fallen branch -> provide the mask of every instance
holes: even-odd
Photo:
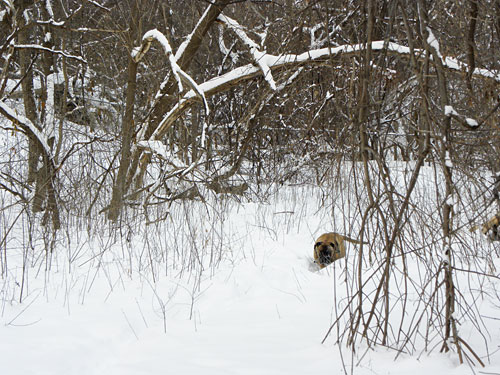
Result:
[[[332,48],[330,47],[308,51],[298,55],[292,54],[288,54],[277,56],[269,54],[264,55],[268,67],[272,70],[282,69],[287,67],[300,66],[309,63],[321,63],[336,56],[351,56],[356,55],[365,49],[365,44],[358,44],[354,45],[346,45]],[[211,96],[237,86],[240,82],[255,78],[263,73],[262,69],[252,64],[248,64],[234,69],[227,73],[209,80],[199,85],[199,87],[206,96]],[[148,140],[155,140],[159,139],[164,135],[168,129],[187,108],[196,101],[197,94],[192,89],[186,93],[164,117]],[[385,51],[392,54],[399,55],[410,55],[411,51],[410,48],[393,42],[376,41],[371,44],[372,51]],[[462,71],[466,70],[466,64],[462,64],[457,60],[446,56],[442,61],[444,67],[453,70]],[[500,72],[476,68],[473,75],[494,80],[500,82]],[[423,50],[415,50],[415,54],[419,54]]]

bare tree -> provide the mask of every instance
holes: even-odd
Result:
[[[495,0],[476,1],[432,2],[326,0],[312,1],[160,1],[156,0],[86,1],[1,2],[0,59],[0,108],[2,129],[25,134],[25,141],[12,146],[23,158],[2,164],[0,187],[31,214],[43,212],[42,223],[52,222],[55,231],[76,217],[98,227],[107,219],[115,229],[140,225],[141,217],[151,226],[165,219],[172,201],[204,200],[207,194],[264,197],[270,185],[313,181],[326,191],[331,186],[346,188],[344,179],[350,182],[340,198],[357,212],[352,223],[343,207],[333,205],[345,228],[371,240],[371,246],[361,246],[346,276],[349,300],[336,322],[338,340],[355,349],[361,341],[412,352],[421,338],[426,349],[434,344],[430,331],[438,335],[442,351],[456,351],[460,361],[483,363],[459,332],[459,319],[479,317],[458,284],[462,259],[469,259],[471,235],[462,229],[487,220],[493,213],[494,184],[484,180],[485,170],[495,174],[500,170],[497,154],[500,147],[498,101],[500,33],[500,8]],[[436,182],[436,197],[422,197],[421,182],[431,168]],[[394,306],[404,308],[415,303],[413,317],[394,317]],[[423,269],[416,276],[406,265],[411,258]],[[412,300],[407,291],[422,293],[419,301]]]

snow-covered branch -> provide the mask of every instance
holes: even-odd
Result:
[[[209,110],[208,103],[206,99],[205,95],[201,87],[187,74],[181,69],[178,72],[182,79],[184,79],[186,82],[190,87],[202,100],[204,104],[206,113],[207,115],[209,114]]]
[[[144,34],[141,45],[133,50],[131,54],[132,59],[136,62],[138,62],[142,59],[149,49],[153,41],[156,40],[162,46],[167,57],[174,76],[178,84],[179,92],[184,91],[182,81],[186,82],[194,93],[200,97],[204,104],[206,112],[209,113],[209,108],[203,91],[197,84],[194,79],[181,69],[177,62],[177,60],[172,51],[170,44],[164,34],[154,28]]]
[[[136,62],[140,61],[148,51],[153,41],[154,40],[158,41],[163,48],[166,55],[172,54],[172,49],[165,35],[156,29],[154,29],[146,32],[143,37],[141,46],[134,48],[131,54],[132,59]]]
[[[234,47],[235,41],[229,48],[224,44],[223,29],[224,29],[223,25],[219,25],[219,36],[218,40],[219,48],[224,57],[221,64],[220,69],[221,72],[223,65],[224,67],[224,63],[228,57],[230,58],[233,64],[237,63],[239,57],[237,53],[233,52],[232,49]]]
[[[203,24],[205,23],[208,16],[210,12],[214,6],[212,3],[209,7],[207,7],[204,13],[192,31],[185,39],[181,44],[178,49],[175,55],[176,61],[180,60],[183,56],[189,44],[192,40],[194,36],[198,33]]]
[[[277,56],[266,53],[266,61],[270,70],[303,65],[309,63],[318,63],[330,58],[337,56],[355,55],[364,50],[365,43],[353,45],[345,45],[332,48],[324,48],[308,51],[301,54],[288,54]],[[211,79],[199,85],[199,88],[207,97],[228,90],[243,81],[248,80],[263,74],[262,69],[252,64],[248,64],[234,69],[220,76]],[[161,138],[165,132],[185,110],[196,100],[197,93],[190,89],[164,117],[155,131],[149,139],[154,140]],[[371,46],[373,51],[375,52],[384,50],[391,54],[402,55],[410,55],[411,51],[409,47],[391,42],[387,43],[384,41],[374,41]],[[500,83],[500,72],[475,68],[473,75],[494,79]],[[466,66],[455,59],[447,57],[442,59],[444,67],[453,70],[462,71]],[[419,54],[422,50],[416,50],[415,53]]]
[[[97,7],[98,8],[99,8],[108,12],[112,11],[108,8],[102,5],[96,1],[92,0],[84,0],[87,2]]]
[[[49,139],[56,136],[55,119],[55,104],[54,100],[55,96],[55,88],[56,80],[58,76],[57,74],[51,73],[46,78],[47,93],[46,114],[46,122],[45,133]]]
[[[46,137],[30,120],[23,116],[16,113],[15,111],[2,101],[0,101],[0,113],[8,119],[13,122],[14,126],[22,129],[25,134],[34,138],[35,140],[41,147],[46,156],[49,160],[53,160],[53,156]]]
[[[231,0],[221,0],[214,4],[210,4],[205,11],[189,35],[186,37],[177,50],[175,54],[175,59],[181,67],[182,69],[186,69],[195,53],[198,49],[204,36],[225,6],[231,2]],[[170,89],[170,85],[168,83],[170,79],[168,75],[161,84],[159,89],[155,97],[160,102],[163,100]],[[158,108],[162,108],[161,104]]]
[[[460,124],[469,129],[474,130],[482,126],[491,115],[497,111],[500,107],[500,103],[497,103],[489,112],[486,116],[484,116],[479,122],[475,119],[466,117],[458,113],[452,106],[448,105],[444,107],[444,115],[452,118],[459,122]]]
[[[51,0],[45,0],[45,8],[50,18],[50,19],[54,20],[54,14],[52,5]]]
[[[426,30],[427,30],[428,33],[427,42],[431,48],[433,48],[436,52],[438,56],[442,59],[442,56],[440,50],[439,42],[433,33],[431,29],[427,26]]]
[[[431,48],[435,50],[437,55],[441,60],[444,67],[451,70],[464,71],[469,71],[469,66],[455,58],[447,56],[442,56],[438,39],[436,38],[431,29],[428,26],[426,29],[428,33],[427,42]],[[482,68],[474,68],[471,75],[479,76],[490,79],[500,82],[500,72],[486,69]]]
[[[259,46],[245,33],[242,26],[236,21],[230,18],[223,14],[219,14],[218,20],[222,22],[233,31],[248,48],[255,62],[259,67],[262,71],[264,78],[268,83],[272,90],[276,90],[276,84],[273,78],[269,64],[268,57],[269,55],[259,50]]]
[[[52,53],[61,55],[67,58],[74,59],[83,63],[83,64],[87,64],[87,61],[81,57],[69,54],[63,51],[51,49],[40,45],[28,44],[22,44],[20,45],[14,45],[15,50],[16,49],[31,49],[40,50]]]
[[[172,49],[165,35],[156,29],[154,29],[145,33],[142,39],[141,46],[134,48],[131,54],[132,59],[137,63],[141,60],[148,51],[153,41],[156,40],[163,48],[170,64],[173,73],[176,80],[178,84],[179,92],[183,92],[183,85],[178,73],[180,69],[172,52]]]

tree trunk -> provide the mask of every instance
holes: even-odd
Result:
[[[122,120],[121,139],[121,156],[119,170],[113,188],[112,196],[108,218],[112,221],[116,222],[122,210],[123,204],[123,200],[126,190],[126,178],[131,162],[131,150],[134,133],[134,110],[137,81],[137,70],[138,64],[129,56],[127,72],[128,72],[127,82],[125,112]],[[142,32],[138,18],[139,14],[139,5],[137,1],[132,6],[132,11],[130,24],[129,39],[131,44],[129,49],[132,50],[135,38]]]
[[[33,82],[33,71],[32,66],[34,57],[30,49],[18,49],[21,76],[22,78],[21,86],[23,95],[23,100],[26,117],[40,130],[39,120],[37,114]],[[38,164],[40,157],[40,151],[36,143],[30,138],[29,142],[28,165],[28,171],[27,182],[31,184],[35,182],[37,178]],[[17,23],[19,30],[17,37],[17,44],[30,44],[30,32],[31,28],[24,27],[26,22],[23,15],[26,8],[22,7],[17,12]]]
[[[177,53],[178,63],[179,67],[183,70],[187,69],[199,48],[206,34],[226,6],[231,3],[231,0],[221,0],[209,6],[204,15],[191,34],[185,46],[182,46],[183,51]],[[154,108],[146,126],[143,138],[148,139],[157,128],[166,113],[174,106],[177,99],[174,94],[177,88],[175,80],[172,75],[169,80],[161,92],[161,98]],[[142,150],[137,150],[132,156],[129,170],[127,176],[123,194],[133,185],[134,189],[139,189],[143,185],[143,181],[147,166],[151,160],[151,154],[142,152]]]

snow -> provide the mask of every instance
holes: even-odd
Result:
[[[55,105],[54,100],[55,94],[54,89],[55,91],[55,81],[58,77],[58,74],[51,73],[46,77],[47,91],[46,116],[45,124],[46,123],[44,132],[47,138],[51,138],[56,137],[56,127],[54,109],[55,111]]]
[[[452,106],[448,105],[444,107],[444,114],[449,117],[452,116],[456,116],[462,118],[459,114]],[[463,119],[467,125],[473,128],[479,126],[479,123],[474,119],[470,118],[467,118]]]
[[[445,153],[445,163],[446,167],[451,168],[453,168],[453,165],[450,154],[448,150],[446,150]],[[444,143],[446,144],[446,139],[444,139]]]
[[[54,14],[52,6],[51,0],[45,0],[45,8],[47,12],[48,13],[51,20],[54,20]]]
[[[23,17],[25,21],[25,23],[29,24],[31,20],[31,18],[30,13],[28,9],[25,9],[23,12]]]
[[[151,40],[154,39],[160,43],[164,50],[167,55],[173,52],[168,41],[166,37],[160,32],[156,29],[152,29],[154,30],[150,30],[144,34],[143,39],[143,41],[147,40]]]
[[[171,221],[159,227],[165,248],[156,249],[147,244],[154,239],[152,232],[129,235],[128,241],[74,232],[71,247],[57,249],[52,256],[50,272],[28,267],[29,281],[22,304],[18,302],[19,290],[13,282],[20,282],[23,269],[13,258],[9,263],[10,270],[0,289],[0,348],[3,372],[10,375],[76,375],[205,374],[311,374],[351,373],[360,375],[441,373],[454,375],[471,374],[471,369],[466,365],[459,366],[455,354],[427,353],[412,356],[382,347],[362,348],[354,354],[331,338],[321,342],[346,298],[345,270],[357,256],[357,246],[347,244],[347,261],[341,260],[320,271],[311,265],[312,244],[319,233],[332,229],[331,216],[317,213],[322,196],[321,188],[286,188],[266,204],[247,203],[229,206],[227,216],[219,222],[213,210],[187,203],[186,214],[175,212]],[[149,254],[153,259],[175,242],[180,248],[208,242],[192,241],[182,235],[184,226],[191,226],[195,236],[204,236],[205,231],[217,228],[217,235],[224,239],[222,259],[217,267],[205,266],[203,270],[196,264],[206,261],[201,250],[190,273],[173,262],[158,270],[153,263],[143,268],[136,256]],[[500,353],[494,352],[484,372],[497,374],[500,370]],[[499,325],[491,324],[489,331],[495,349],[500,338]],[[19,261],[24,255],[15,246],[8,249],[11,257],[19,251]],[[497,308],[493,306],[483,312],[493,317]],[[43,244],[35,242],[34,252],[41,251]],[[222,207],[224,202],[214,201],[210,205]],[[156,272],[155,281],[151,280],[151,272]]]
[[[456,116],[460,115],[458,113],[452,106],[448,105],[446,107],[445,105],[444,112],[445,116],[450,116],[454,115]]]
[[[190,42],[192,38],[199,30],[200,25],[204,22],[210,10],[210,9],[215,5],[211,4],[206,9],[204,13],[200,18],[193,30],[186,38],[181,44],[175,54],[175,58],[177,62],[180,58],[181,58]]]
[[[213,199],[205,206],[198,202],[172,203],[169,219],[155,227],[121,228],[130,234],[122,239],[108,232],[105,224],[98,235],[69,225],[64,235],[71,237],[68,246],[58,245],[43,263],[43,243],[33,239],[33,247],[26,250],[20,244],[26,235],[20,230],[5,243],[5,253],[9,255],[8,271],[0,278],[0,349],[3,372],[9,374],[135,375],[140,374],[328,374],[332,373],[417,375],[423,372],[459,375],[472,373],[467,365],[459,366],[455,354],[427,353],[415,348],[419,354],[410,355],[383,347],[368,348],[361,346],[355,354],[331,337],[321,344],[323,338],[347,299],[346,274],[359,253],[356,246],[348,244],[347,257],[320,271],[311,263],[312,244],[320,232],[335,230],[351,235],[355,232],[352,217],[344,217],[337,222],[324,203],[325,189],[306,186],[284,188],[267,202],[259,204],[243,200],[242,205],[232,205],[221,199]],[[259,66],[246,65],[199,85],[184,75],[192,88],[164,119],[158,130],[190,99],[215,90],[222,85],[253,75],[269,73],[268,84],[272,83],[271,68],[362,50],[363,44],[313,50],[299,55],[274,56],[251,47]],[[484,328],[491,351],[484,373],[500,373],[500,353],[496,351],[500,338],[498,322],[493,318]],[[0,109],[32,131],[51,155],[44,134],[5,103],[0,101]],[[181,74],[166,38],[156,30],[150,30],[143,38],[158,40],[169,57],[174,72]],[[153,140],[156,132],[151,139],[136,144],[167,158],[173,155],[162,142]],[[488,299],[486,291],[478,308],[484,316],[498,316],[498,306]],[[475,348],[483,339],[469,329],[467,317],[455,316],[463,321],[460,329]],[[409,47],[380,41],[372,44],[374,50],[385,48],[394,53],[409,54]],[[474,279],[461,278],[462,284],[471,286],[460,291],[467,294],[476,292]],[[208,262],[207,249],[221,255],[215,266]],[[459,115],[452,106],[445,106],[445,116]],[[427,195],[436,184],[431,178],[434,172],[430,169]],[[167,254],[167,249],[191,258],[179,259]],[[23,258],[32,256],[33,266],[24,267]],[[19,303],[20,285],[26,281],[22,302]],[[445,157],[446,166],[453,167],[448,152]],[[182,171],[185,176],[196,164],[192,164]],[[289,83],[298,76],[298,70],[287,79]],[[366,272],[372,272],[375,265],[366,265]],[[472,119],[465,119],[470,126],[478,123]],[[408,268],[411,272],[417,265],[409,263]],[[446,202],[456,205],[450,195]],[[55,77],[51,75],[49,84],[53,86]],[[490,287],[498,291],[498,281]],[[421,301],[417,295],[410,302]],[[430,45],[438,43],[429,37]],[[176,53],[182,56],[182,45]],[[214,237],[221,240],[214,245]]]
[[[354,53],[364,50],[366,44],[358,44],[356,45],[344,45],[336,47],[328,47],[307,51],[301,54],[285,54],[277,56],[270,54],[260,55],[259,61],[265,59],[265,65],[271,68],[277,68],[292,64],[296,65],[304,62],[324,59],[330,56]],[[199,85],[204,92],[208,92],[226,84],[232,81],[245,79],[245,77],[253,76],[259,72],[260,69],[250,64],[233,69],[233,70],[227,73],[209,80]],[[407,55],[411,53],[410,48],[393,42],[376,41],[372,43],[372,50],[381,50],[385,49],[392,53]],[[476,68],[473,74],[495,79],[500,82],[500,73],[495,71],[491,71],[484,69]],[[451,69],[462,71],[463,65],[453,58],[447,57],[442,61],[444,65]],[[194,95],[193,92],[188,92],[185,97],[185,100]]]
[[[47,139],[45,135],[40,131],[38,129],[30,120],[23,116],[17,113],[4,102],[0,100],[0,109],[11,121],[15,119],[16,122],[29,129],[29,130],[39,141],[41,145],[44,149],[46,154],[52,159],[52,153],[51,149],[48,145]]]
[[[202,128],[201,136],[201,140],[200,144],[202,148],[204,148],[206,144],[206,137],[208,126],[207,122],[205,121],[203,121]]]
[[[207,116],[210,112],[209,107],[204,93],[200,86],[187,74],[182,70],[179,67],[178,74],[187,81],[189,85],[198,95],[202,100],[203,101],[206,114]]]
[[[442,58],[441,56],[439,43],[437,39],[430,28],[428,26],[427,29],[428,35],[427,42],[436,52],[439,57]]]
[[[479,125],[479,124],[475,119],[467,118],[465,119],[467,120],[465,120],[468,125],[472,127],[478,127]]]
[[[79,56],[72,55],[60,50],[51,49],[40,45],[34,44],[17,44],[13,46],[16,49],[32,49],[45,51],[56,54],[59,54],[67,58],[75,59],[75,60],[79,61],[84,64],[88,64],[86,60]]]
[[[228,56],[230,57],[232,62],[236,64],[239,58],[238,54],[233,52],[231,48],[227,48],[224,41],[223,28],[224,30],[223,25],[219,25],[219,33],[218,42],[219,48],[222,54],[225,56],[222,63],[221,64],[220,70],[221,70],[224,63]]]
[[[308,51],[298,55],[292,54],[286,54],[278,56],[267,54],[259,60],[265,59],[265,64],[270,68],[277,68],[293,64],[297,65],[304,62],[323,59],[331,55],[350,53],[354,53],[364,49],[364,43],[357,45],[346,45],[333,48],[324,48]],[[199,85],[204,92],[206,93],[230,82],[245,79],[246,77],[253,76],[258,73],[260,69],[252,64],[248,64],[234,69],[220,76],[211,79]],[[372,49],[377,50],[385,48],[392,52],[403,54],[410,54],[409,48],[395,43],[386,43],[382,41],[372,43]],[[184,99],[188,99],[194,96],[194,92],[190,91],[185,95]]]
[[[218,17],[219,20],[223,22],[235,32],[242,42],[248,46],[250,48],[258,49],[259,47],[252,39],[247,36],[247,35],[243,30],[243,28],[238,22],[231,18],[221,13]]]
[[[281,91],[282,90],[292,83],[300,74],[304,70],[303,67],[300,67],[288,78],[286,82],[283,83],[277,87],[277,91]]]
[[[366,44],[346,45],[335,47],[330,47],[307,51],[301,54],[286,54],[277,56],[259,51],[251,46],[251,51],[259,67],[250,64],[236,68],[222,75],[212,78],[201,84],[197,85],[196,91],[193,88],[184,95],[170,112],[166,114],[160,125],[156,130],[155,134],[161,134],[163,125],[170,123],[176,119],[170,116],[179,114],[188,101],[192,99],[201,92],[203,93],[202,100],[205,102],[204,96],[212,94],[225,85],[235,83],[258,75],[259,71],[263,74],[265,79],[273,90],[277,90],[272,74],[271,69],[283,67],[289,65],[298,65],[308,61],[321,60],[331,56],[343,54],[351,54],[364,50]],[[375,41],[371,46],[372,50],[381,50],[385,49],[389,52],[399,54],[411,54],[410,48],[393,42]],[[496,71],[489,71],[485,69],[476,68],[473,74],[495,79],[500,83],[500,73]],[[462,71],[464,65],[460,63],[455,59],[447,57],[441,60],[444,65],[451,69]],[[452,114],[453,107],[446,106],[445,113],[448,116]],[[162,83],[161,87],[156,96],[157,99],[162,96],[162,88],[164,84]],[[438,47],[437,40],[430,38],[428,41],[434,43],[434,48]],[[181,46],[176,54],[176,58],[181,55]],[[239,30],[238,33],[243,34],[242,38],[246,38],[246,34]],[[256,45],[251,39],[248,45],[252,46]],[[229,25],[233,24],[229,18]],[[430,35],[432,33],[429,28]]]
[[[218,16],[218,19],[228,26],[232,30],[233,30],[243,43],[248,47],[253,58],[262,71],[264,78],[269,85],[272,90],[276,90],[276,84],[273,78],[269,64],[273,61],[268,59],[268,54],[259,50],[259,45],[250,38],[247,35],[243,30],[243,27],[236,22],[235,20],[230,18],[223,14]]]
[[[110,9],[102,5],[98,2],[93,0],[85,0],[88,2],[94,5],[99,8],[109,12],[110,11],[111,11]]]
[[[151,151],[168,160],[170,156],[171,152],[169,150],[162,141],[154,140],[150,140],[148,141],[141,141],[137,143],[137,146]]]
[[[156,29],[148,30],[143,36],[141,46],[133,49],[131,55],[135,62],[139,62],[142,58],[148,51],[153,40],[155,40],[161,45],[164,50],[166,56],[171,67],[173,73],[178,85],[179,93],[183,91],[182,81],[179,75],[182,70],[177,63],[177,59],[173,56],[172,50],[168,41],[166,37],[161,32]]]
[[[146,32],[143,36],[141,46],[134,48],[131,53],[131,57],[137,62],[139,62],[149,49],[153,40],[157,40],[163,48],[169,62],[173,74],[177,82],[179,91],[180,92],[184,91],[182,83],[182,79],[187,82],[190,87],[202,100],[204,104],[206,113],[209,114],[209,109],[207,100],[203,91],[193,78],[183,71],[177,63],[177,59],[174,55],[167,39],[161,32],[156,29],[153,29]],[[165,79],[161,86],[163,87],[166,81]],[[161,95],[161,88],[157,95]]]
[[[269,65],[269,61],[266,54],[262,52],[258,51],[254,49],[251,49],[251,52],[254,57],[255,61],[257,62],[263,73],[264,78],[269,85],[272,90],[276,90],[276,84],[273,78]]]

